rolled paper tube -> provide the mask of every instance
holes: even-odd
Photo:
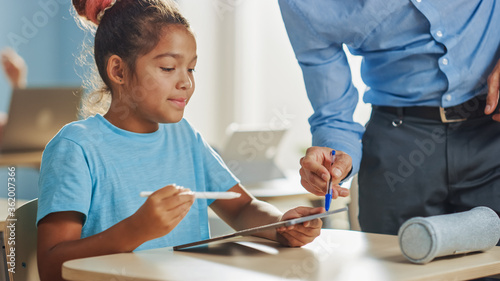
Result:
[[[437,257],[459,254],[478,251],[485,251],[495,246],[498,242],[500,238],[500,219],[495,211],[487,207],[476,207],[468,211],[457,213],[427,217],[415,217],[405,222],[400,228],[398,234],[400,247],[403,254],[406,258],[412,262],[422,264],[428,263]]]

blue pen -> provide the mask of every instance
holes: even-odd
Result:
[[[332,177],[330,177],[327,188],[327,192],[325,196],[325,208],[327,212],[329,210],[332,198]],[[333,165],[335,158],[336,151],[334,150],[332,150],[331,155],[331,165]]]

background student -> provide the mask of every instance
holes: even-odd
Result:
[[[309,119],[313,136],[313,145],[302,159],[300,172],[303,186],[313,194],[324,195],[327,182],[331,176],[336,184],[359,171],[359,221],[363,231],[396,235],[401,223],[414,216],[427,216],[464,211],[480,205],[487,206],[500,213],[500,160],[500,122],[500,114],[494,111],[497,106],[500,75],[500,37],[495,28],[500,25],[500,6],[493,1],[470,0],[450,1],[413,0],[409,1],[364,0],[342,1],[316,1],[280,0],[279,4],[289,37],[302,70],[307,92],[315,113]],[[353,114],[358,101],[358,93],[352,82],[344,45],[355,55],[363,56],[361,75],[368,89],[364,94],[364,102],[372,104],[373,111],[365,132],[361,125],[353,122]],[[337,160],[331,167],[328,159],[331,149],[337,150]],[[339,195],[346,195],[346,191],[338,189]]]
[[[170,0],[123,0],[119,1],[97,0],[73,0],[76,12],[98,26],[95,35],[95,60],[106,91],[111,95],[111,104],[103,116],[99,114],[67,125],[47,146],[42,159],[38,216],[38,267],[42,280],[61,280],[61,266],[63,262],[72,259],[144,249],[171,246],[208,238],[208,205],[235,230],[322,212],[323,208],[298,207],[283,214],[271,205],[256,199],[241,186],[219,157],[182,116],[194,90],[194,69],[197,61],[196,42],[188,23]],[[297,226],[264,232],[259,235],[288,246],[300,246],[310,242],[320,234],[321,220],[317,219]],[[194,191],[231,191],[240,193],[241,197],[231,200],[195,200],[189,189],[178,186],[188,187]],[[139,197],[140,191],[156,191],[146,199]]]
[[[16,89],[17,88],[25,88],[27,83],[27,67],[25,62],[23,58],[12,49],[10,48],[5,48],[1,53],[2,66],[6,76],[12,88]]]
[[[6,77],[8,78],[9,83],[13,89],[20,88],[25,88],[27,81],[27,67],[25,62],[22,57],[17,54],[12,48],[7,48],[1,51],[1,55],[2,67]],[[4,126],[7,121],[7,114],[0,112],[0,144]]]
[[[27,80],[27,74],[28,68],[23,58],[12,49],[6,48],[1,51],[1,58],[3,71],[12,88],[12,89],[21,88],[26,88]],[[21,200],[30,200],[36,198],[37,196],[38,168],[30,167],[24,167],[18,166],[16,170],[16,180],[17,186],[16,199]],[[8,121],[8,113],[0,111],[0,145],[1,147],[4,127]],[[6,167],[0,167],[0,182],[7,182],[8,171]],[[7,198],[8,190],[3,188],[0,192],[0,198]],[[24,128],[19,128],[17,129],[21,130]]]

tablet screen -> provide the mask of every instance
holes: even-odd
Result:
[[[284,226],[289,226],[320,218],[326,217],[339,212],[347,211],[347,207],[346,207],[326,212],[298,218],[278,222],[261,226],[239,231],[233,233],[212,238],[191,243],[175,246],[173,248],[174,250],[178,250],[208,243],[222,240],[234,237],[241,236],[246,236],[254,234],[263,231],[273,229]]]

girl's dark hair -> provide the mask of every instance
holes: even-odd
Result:
[[[89,93],[82,102],[82,118],[103,112],[109,104],[102,106],[103,100],[111,95],[111,87],[107,71],[107,61],[113,55],[119,56],[126,64],[131,74],[135,72],[135,63],[137,58],[152,51],[161,39],[163,27],[173,24],[178,24],[190,29],[189,23],[180,13],[175,2],[171,0],[117,0],[110,9],[108,4],[111,0],[72,0],[75,9],[79,16],[81,26],[95,34],[94,45],[94,58],[101,81],[95,81],[96,75],[92,75],[91,82],[84,77],[84,86]],[[107,7],[101,19],[95,15],[101,13]],[[81,62],[89,60],[81,59]]]

